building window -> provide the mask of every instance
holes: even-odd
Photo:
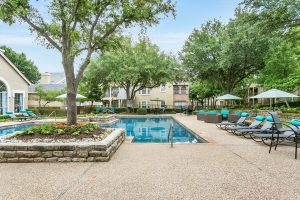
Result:
[[[165,107],[166,105],[164,100],[161,100],[161,107]]]
[[[20,113],[20,110],[24,109],[24,94],[22,93],[15,93],[14,96],[14,112],[18,113],[19,111]]]
[[[187,94],[187,90],[186,86],[182,86],[181,89],[181,94]]]
[[[179,94],[179,87],[178,86],[174,86],[173,90],[174,88],[174,94]]]
[[[8,109],[7,111],[8,107],[8,94],[7,89],[4,83],[0,81],[0,115],[6,114],[4,113],[8,111]]]
[[[144,89],[140,90],[140,94],[143,95],[150,95],[150,88],[142,88]]]
[[[147,108],[147,101],[140,101],[140,108]]]
[[[181,102],[175,102],[175,107],[182,107],[186,105],[186,102],[182,101],[183,102],[179,101]]]
[[[160,92],[166,92],[166,85],[161,85],[160,88]]]

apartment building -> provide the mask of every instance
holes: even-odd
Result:
[[[175,82],[171,83],[168,83],[155,88],[149,89],[151,88],[146,88],[138,92],[133,102],[134,107],[148,108],[165,107],[169,108],[186,106],[190,104],[189,97],[189,83],[187,82]]]

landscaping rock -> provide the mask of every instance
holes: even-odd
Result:
[[[63,158],[58,158],[58,162],[71,162],[72,160],[72,158],[70,157],[61,157]]]
[[[17,157],[22,158],[22,157],[27,158],[32,158],[41,156],[42,153],[39,151],[17,151],[16,154]]]
[[[71,157],[75,155],[77,153],[73,151],[63,151],[63,155],[66,157]]]
[[[86,162],[86,158],[72,158],[72,161],[75,162]]]
[[[58,157],[53,157],[49,158],[45,158],[47,159],[44,161],[49,162],[57,162],[58,161]]]
[[[42,153],[41,157],[45,158],[49,158],[52,157],[52,151],[46,151],[42,152]]]
[[[53,151],[53,156],[59,157],[63,157],[63,151]]]

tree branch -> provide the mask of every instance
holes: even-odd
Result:
[[[62,48],[47,34],[47,32],[37,25],[32,22],[27,16],[21,16],[22,20],[23,20],[30,26],[34,29],[40,34],[46,38],[48,42],[61,52],[62,52]]]

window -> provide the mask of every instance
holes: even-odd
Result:
[[[143,88],[145,89],[140,90],[140,94],[143,95],[150,95],[150,90],[152,89],[147,88]]]
[[[160,88],[160,92],[166,92],[166,85],[161,85]]]
[[[111,88],[111,96],[113,97],[117,97],[119,93],[119,88],[113,87],[115,88]]]
[[[184,101],[180,102],[175,102],[175,107],[181,107],[186,105],[186,102],[182,102]]]
[[[186,86],[182,86],[181,89],[181,94],[187,94],[187,90]]]
[[[140,101],[140,108],[147,108],[147,101]]]
[[[173,91],[174,89],[174,94],[179,94],[179,87],[178,86],[174,86]]]
[[[15,93],[14,98],[14,112],[18,112],[23,109],[24,109],[24,94],[22,93]]]
[[[8,108],[8,94],[7,89],[5,85],[1,80],[0,82],[0,115],[6,114],[4,113],[9,110],[7,110]]]
[[[165,107],[166,105],[164,100],[161,100],[161,107]]]

